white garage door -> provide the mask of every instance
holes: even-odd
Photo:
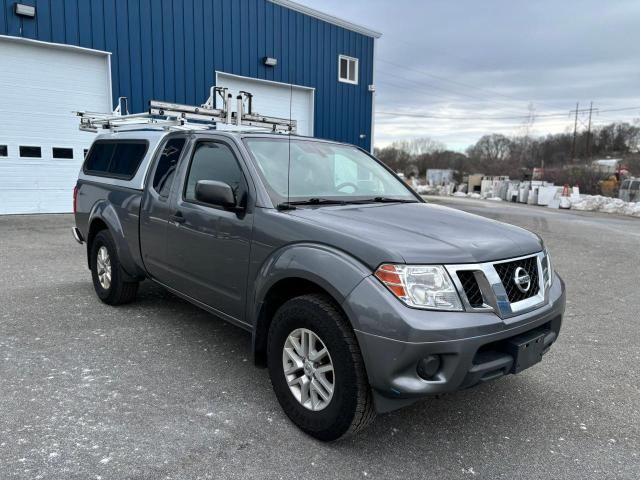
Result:
[[[247,91],[253,94],[253,108],[254,112],[262,115],[289,118],[291,112],[291,118],[297,121],[297,131],[298,135],[314,136],[313,124],[314,110],[314,89],[305,87],[274,82],[216,72],[216,85],[229,88],[233,95],[234,103],[232,108],[235,112],[235,99],[239,90]]]
[[[66,46],[0,36],[0,214],[17,213],[59,213],[72,211],[72,192],[84,155],[93,138],[93,134],[78,131],[78,118],[71,112],[82,110],[106,112],[112,110],[109,57],[108,53]]]

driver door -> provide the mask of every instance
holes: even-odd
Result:
[[[167,230],[167,262],[171,275],[169,286],[203,303],[225,316],[243,322],[253,220],[250,205],[249,185],[243,172],[235,146],[221,139],[197,141],[182,171],[182,182],[176,190],[172,205],[173,212]],[[239,211],[201,203],[195,197],[195,186],[199,180],[211,180],[224,182],[230,185],[234,191],[237,202],[245,208]]]

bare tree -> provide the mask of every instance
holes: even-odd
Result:
[[[493,133],[490,135],[485,135],[478,140],[475,145],[469,148],[468,155],[475,158],[481,162],[486,164],[495,165],[503,163],[508,159],[511,153],[512,143],[510,139],[499,133]]]
[[[391,146],[399,150],[403,150],[412,155],[418,155],[440,151],[444,151],[446,149],[446,145],[440,142],[427,137],[423,137],[410,140],[398,141],[391,144]]]
[[[396,172],[405,172],[412,161],[413,157],[407,152],[401,149],[391,146],[379,149],[377,147],[374,152],[375,156]]]

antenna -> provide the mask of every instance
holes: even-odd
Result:
[[[290,202],[290,185],[291,163],[291,133],[288,137],[288,157],[287,180],[287,204],[291,203]],[[289,122],[292,118],[292,103],[293,89],[293,85],[290,81],[289,86],[290,86],[289,117]],[[291,77],[289,79],[291,82]]]

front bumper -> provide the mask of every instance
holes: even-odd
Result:
[[[498,378],[517,370],[509,341],[514,338],[537,336],[544,343],[541,353],[546,353],[558,337],[565,308],[565,291],[563,281],[556,275],[545,305],[532,311],[504,319],[492,312],[444,312],[413,309],[405,306],[391,295],[375,278],[366,278],[349,296],[342,305],[352,321],[363,355],[368,376],[378,412],[390,411],[408,404],[423,396],[444,393],[466,388]],[[418,375],[417,364],[428,355],[439,355],[441,365],[436,375],[427,380]]]

